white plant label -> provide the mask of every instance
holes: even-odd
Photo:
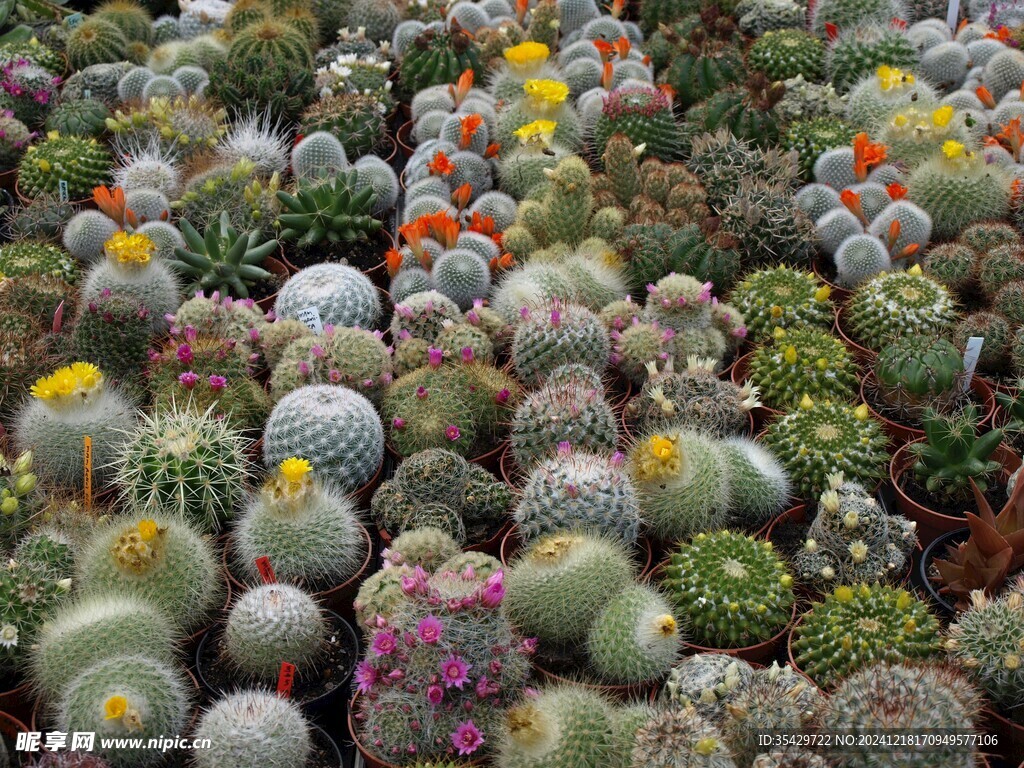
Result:
[[[302,322],[316,334],[319,335],[323,333],[323,326],[319,310],[317,306],[313,305],[302,309],[298,311],[298,319]]]
[[[968,391],[974,374],[984,341],[984,337],[970,337],[966,346],[964,357],[964,367],[966,374],[963,384],[963,391]]]
[[[61,202],[69,202],[69,193],[68,184],[66,180],[62,179],[59,182],[59,195]]]
[[[947,23],[953,33],[955,34],[957,30],[957,22],[959,14],[960,4],[960,0],[949,0],[947,14]]]
[[[82,93],[83,99],[90,99],[91,97],[91,89],[85,88],[87,89],[83,89]]]
[[[75,13],[67,18],[67,24],[70,29],[74,29],[75,28],[84,21],[84,15],[80,12]]]

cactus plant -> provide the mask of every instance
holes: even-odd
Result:
[[[31,199],[44,194],[57,195],[60,191],[61,181],[66,182],[68,196],[72,199],[81,199],[89,196],[93,188],[106,183],[110,178],[112,159],[109,151],[94,139],[52,134],[45,141],[28,147],[19,164],[18,187],[20,192]]]
[[[152,336],[152,325],[148,316],[150,311],[137,301],[110,292],[80,307],[72,328],[71,344],[75,355],[83,359],[95,360],[98,366],[114,384],[127,385],[138,384],[140,374],[147,362],[147,352]]]
[[[273,310],[278,317],[298,319],[300,311],[311,306],[316,306],[323,325],[369,328],[375,327],[381,312],[380,299],[373,284],[355,268],[342,264],[318,264],[300,271],[290,278],[280,291]]]
[[[228,53],[228,58],[235,61],[264,57],[289,63],[293,67],[310,69],[314,61],[309,41],[302,33],[277,20],[270,19],[247,26],[234,35]]]
[[[853,337],[870,349],[879,350],[892,338],[902,334],[943,333],[957,317],[954,303],[945,287],[922,274],[921,268],[915,265],[909,271],[884,273],[866,282],[855,291],[844,311],[843,320]]]
[[[945,338],[927,335],[912,335],[897,338],[880,351],[873,367],[878,394],[884,404],[893,409],[902,418],[918,419],[927,407],[941,412],[948,412],[960,397],[963,383],[963,359],[959,350]]]
[[[806,394],[812,399],[822,398],[840,401],[853,399],[858,387],[857,367],[846,346],[838,339],[824,331],[813,328],[799,328],[778,334],[776,339],[754,350],[748,364],[749,381],[758,388],[758,394],[766,405],[784,410],[797,406]]]
[[[255,764],[276,768],[304,764],[313,752],[311,727],[296,703],[265,691],[240,691],[221,698],[202,714],[196,726],[196,738],[208,739],[211,746],[205,750],[198,750],[195,759],[199,768],[242,768]]]
[[[274,397],[279,398],[300,386],[319,383],[343,384],[377,401],[380,391],[391,382],[392,365],[388,349],[381,340],[379,332],[364,331],[358,328],[334,327],[328,326],[320,336],[307,335],[294,340],[282,349],[271,375],[271,392]]]
[[[42,626],[67,598],[70,585],[70,579],[58,578],[42,569],[10,560],[0,571],[0,592],[4,600],[3,607],[0,611],[0,633],[5,641],[0,659],[0,664],[7,674],[13,674],[21,670]]]
[[[992,458],[1003,437],[1003,430],[995,429],[978,437],[977,431],[980,418],[976,404],[970,402],[946,417],[929,408],[923,411],[922,419],[926,440],[909,446],[908,451],[915,460],[912,469],[917,479],[933,497],[963,501],[969,498],[972,483],[982,491],[987,490],[990,478],[1003,466]]]
[[[792,640],[793,655],[798,667],[818,685],[830,685],[876,662],[910,662],[928,658],[936,653],[942,646],[938,621],[926,605],[906,590],[885,585],[869,585],[862,583],[851,586],[840,586],[824,597],[824,602],[815,602],[794,630]]]
[[[562,303],[556,299],[549,304],[534,308],[524,308],[512,342],[512,357],[517,373],[526,381],[539,382],[558,366],[570,362],[577,362],[601,372],[605,367],[610,354],[610,342],[608,334],[597,316],[582,306]]]
[[[779,266],[751,272],[735,287],[729,297],[729,301],[742,313],[748,332],[756,339],[760,340],[772,335],[774,328],[790,329],[795,327],[810,326],[824,329],[829,326],[834,308],[829,298],[829,289],[810,273],[784,266]]]
[[[248,298],[249,291],[257,281],[270,279],[271,274],[259,266],[278,246],[276,239],[260,243],[262,239],[260,232],[251,232],[242,237],[230,224],[228,213],[224,211],[216,227],[208,227],[202,237],[187,220],[180,220],[179,225],[188,247],[175,247],[175,259],[170,263],[176,270],[193,279],[193,283],[186,287],[187,292],[215,290],[222,291],[237,298]]]
[[[210,71],[210,83],[207,89],[208,94],[216,98],[234,115],[267,111],[286,120],[297,119],[303,110],[314,98],[314,78],[311,69],[295,66],[286,61],[268,56],[254,56],[240,59],[232,57],[217,61]]]
[[[611,91],[605,99],[601,112],[593,127],[592,148],[596,155],[603,155],[610,137],[617,133],[625,134],[634,145],[644,144],[648,155],[667,161],[674,159],[679,154],[681,141],[678,127],[674,120],[669,100],[658,88],[637,85],[617,88]]]
[[[754,42],[747,54],[747,64],[752,70],[763,72],[773,81],[781,81],[801,75],[809,82],[818,82],[823,75],[825,58],[825,46],[820,40],[799,29],[768,30]]]
[[[116,62],[127,59],[128,43],[122,31],[110,21],[102,18],[90,18],[74,28],[69,35],[66,46],[69,64],[78,71],[92,65]]]
[[[738,657],[715,653],[697,653],[691,656],[686,656],[672,668],[661,690],[658,702],[670,705],[672,709],[694,708],[699,715],[713,724],[721,722],[726,715],[725,708],[732,699],[753,680],[754,670],[749,663]]]
[[[680,628],[671,608],[666,598],[650,587],[637,585],[629,587],[611,598],[595,619],[587,638],[587,656],[599,678],[615,684],[637,683],[659,677],[667,672],[679,655]]]
[[[478,55],[477,45],[471,36],[463,31],[458,21],[453,20],[446,29],[427,28],[417,35],[405,51],[399,69],[400,83],[408,93],[415,93],[431,86],[448,83],[455,83],[465,71],[471,70],[477,75],[482,75],[482,70]]]
[[[878,67],[884,65],[911,70],[918,62],[920,55],[906,33],[890,24],[888,19],[881,24],[863,24],[842,28],[838,37],[829,45],[827,67],[831,80],[839,92],[845,92],[866,76],[870,76]]]

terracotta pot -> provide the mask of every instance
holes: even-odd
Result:
[[[902,446],[893,456],[890,462],[890,479],[895,490],[897,510],[903,515],[918,524],[917,535],[922,546],[926,546],[939,535],[964,527],[967,520],[963,517],[955,517],[939,513],[910,497],[903,489],[900,482],[905,473],[909,471],[914,460],[908,449],[909,443]],[[1013,454],[1005,444],[999,444],[992,458],[1002,464],[1004,479],[1021,466],[1021,459]],[[974,505],[972,500],[968,505]]]
[[[514,559],[518,552],[523,548],[524,544],[516,526],[513,522],[501,540],[498,555],[503,566],[508,567]],[[638,555],[637,561],[641,564],[640,578],[646,577],[651,571],[654,564],[654,547],[652,541],[643,535],[637,541],[635,550]]]
[[[29,732],[30,728],[23,721],[6,711],[0,711],[0,733],[13,744],[15,744],[19,733]]]
[[[830,287],[831,291],[830,296],[832,300],[838,304],[843,303],[851,294],[851,290],[841,287],[832,281],[825,273],[825,259],[831,258],[827,256],[820,256],[812,260],[812,270],[815,276],[824,284]]]
[[[352,619],[354,615],[353,602],[359,588],[369,569],[374,554],[371,536],[365,527],[360,524],[366,546],[366,554],[363,562],[358,571],[346,581],[333,587],[312,593],[313,597],[326,609],[339,614],[346,619]],[[235,577],[229,566],[231,559],[231,542],[230,537],[223,547],[222,564],[230,590],[240,593],[249,588]]]
[[[382,158],[387,164],[393,164],[398,152],[399,146],[394,138],[390,134],[385,137],[385,147],[378,152],[373,153],[383,157]]]
[[[414,123],[410,120],[403,123],[398,129],[396,136],[397,145],[400,149],[405,158],[411,157],[415,150],[415,142],[411,135],[412,128]]]
[[[499,467],[502,479],[512,488],[518,488],[520,482],[524,479],[523,474],[516,461],[512,451],[511,444],[508,444],[505,449],[501,454],[499,460]]]
[[[17,177],[17,170],[14,170],[15,177],[13,185],[14,194],[24,206],[32,202],[34,198],[29,197],[23,194],[19,187]],[[94,200],[91,196],[83,199],[73,200],[68,201],[69,205],[85,208],[94,209],[97,207]]]
[[[463,548],[464,551],[470,551],[479,552],[490,555],[494,557],[499,557],[503,541],[509,532],[513,529],[514,525],[513,521],[509,520],[492,536],[483,542],[477,544],[469,545]]]
[[[269,255],[260,266],[276,276],[280,276],[286,279],[293,274],[286,264],[280,260]],[[273,294],[255,302],[265,312],[272,311],[278,295],[278,291]]]
[[[0,692],[0,713],[12,719],[28,719],[32,712],[32,692],[31,685],[26,682],[20,684],[13,688]]]
[[[890,448],[895,449],[906,443],[915,441],[924,437],[924,430],[888,418],[876,410],[868,394],[876,379],[873,371],[868,371],[862,378],[860,388],[860,398],[868,407],[871,413],[880,423],[884,431],[890,438]],[[990,385],[980,377],[974,376],[970,386],[973,400],[982,406],[983,417],[979,421],[979,432],[987,432],[992,424],[997,406],[994,393]]]
[[[622,685],[616,685],[592,683],[581,680],[574,680],[560,676],[535,663],[534,668],[545,683],[554,684],[575,684],[592,691],[608,696],[614,700],[623,702],[642,701],[650,697],[652,690],[656,692],[660,686],[659,681]]]
[[[1024,754],[1024,725],[1011,721],[991,707],[986,707],[982,712],[984,730],[998,736],[998,744],[985,747],[987,753],[1000,755],[1008,761],[1017,759]]]
[[[753,418],[755,432],[761,430],[766,424],[782,415],[782,411],[762,405],[751,410]],[[731,381],[738,386],[742,386],[749,378],[749,363],[753,354],[752,352],[742,356],[733,364],[731,372]]]
[[[867,369],[870,369],[873,361],[876,356],[875,352],[863,346],[857,342],[844,331],[843,320],[845,309],[844,305],[836,308],[836,318],[834,326],[834,330],[850,350],[855,360]]]

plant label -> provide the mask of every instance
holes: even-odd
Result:
[[[59,190],[59,195],[61,202],[69,202],[69,192],[67,180],[61,179],[58,184]]]
[[[960,0],[949,0],[947,11],[947,23],[954,35],[957,30],[957,21],[959,16]]]
[[[84,21],[84,16],[82,12],[78,12],[73,14],[67,18],[67,24],[69,29],[73,29],[75,28]]]
[[[265,584],[272,584],[276,583],[276,575],[268,557],[266,556],[261,556],[254,561],[264,583]]]
[[[314,305],[298,310],[298,319],[302,322],[314,333],[318,335],[323,334],[323,326],[318,306]]]
[[[83,480],[86,509],[91,512],[92,506],[92,443],[91,436],[86,435],[83,440],[84,444],[83,449]]]
[[[277,688],[277,695],[282,698],[288,699],[291,697],[295,672],[295,666],[288,662],[282,662],[279,677]]]
[[[91,89],[85,88],[87,89],[83,89],[82,93],[83,99],[90,99],[91,97]]]
[[[964,368],[966,373],[963,384],[963,391],[967,391],[971,384],[984,341],[984,337],[970,337],[966,346],[964,357]]]

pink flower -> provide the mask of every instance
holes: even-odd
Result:
[[[433,645],[439,641],[443,630],[443,623],[437,618],[429,614],[419,622],[417,626],[417,632],[420,638],[424,643]]]
[[[733,335],[739,338],[746,338],[748,332],[746,326],[742,326],[731,331]]]
[[[337,370],[333,368],[329,370],[328,378],[331,383],[337,383],[341,381],[342,377],[341,373]]]
[[[310,371],[310,367],[306,361],[300,361],[298,364],[298,370],[302,376],[308,376]]]
[[[430,703],[435,705],[440,704],[443,699],[444,693],[444,689],[439,684],[434,684],[427,687],[427,698]]]
[[[557,445],[557,452],[558,456],[563,457],[570,455],[572,451],[570,442],[566,441],[560,441]]]
[[[316,344],[312,346],[310,351],[313,356],[318,359],[322,358],[326,354],[324,349],[320,344]]]
[[[197,330],[194,326],[190,325],[186,325],[184,330],[184,334],[186,341],[190,343],[195,342],[198,336]]]
[[[504,405],[508,400],[511,394],[509,389],[503,387],[496,396],[496,402],[501,405]]]
[[[463,363],[471,363],[474,359],[474,353],[471,347],[463,347],[461,350],[461,355]]]
[[[377,670],[371,665],[369,661],[364,660],[358,664],[355,671],[354,678],[357,683],[357,690],[361,693],[367,693],[377,681],[379,676]]]
[[[559,327],[561,323],[561,314],[559,310],[553,309],[550,314],[550,319],[551,325],[555,327]]]
[[[250,341],[255,343],[259,341],[260,335],[259,329],[255,328],[250,328],[248,332],[249,337]]]
[[[406,423],[404,419],[397,417],[393,419],[392,425],[393,429],[397,430],[401,430],[404,428]]]
[[[381,632],[374,637],[372,646],[374,653],[378,656],[384,656],[393,653],[397,645],[397,641],[394,635],[389,632]]]
[[[454,425],[449,425],[445,430],[445,435],[447,439],[453,442],[459,440],[461,436],[461,433],[458,427]]]
[[[431,368],[436,368],[442,364],[443,358],[443,350],[432,347],[431,346],[428,350],[428,362]]]
[[[468,672],[472,665],[468,664],[457,655],[452,654],[441,662],[441,672],[446,688],[456,687],[460,689],[468,679]]]
[[[610,460],[611,465],[616,468],[621,468],[623,465],[625,460],[625,456],[622,452],[616,451],[612,456]]]
[[[520,651],[525,655],[531,655],[535,653],[538,645],[538,638],[534,637],[530,638],[527,638],[523,640],[520,646]]]
[[[199,379],[198,375],[191,371],[187,371],[178,376],[178,381],[186,388],[190,390],[196,385]]]
[[[484,738],[471,719],[466,722],[459,724],[454,733],[451,734],[452,743],[456,748],[461,756],[469,755],[476,751],[484,742]]]
[[[176,354],[177,358],[180,362],[188,364],[193,361],[194,357],[190,344],[182,344],[178,346]]]
[[[415,392],[417,398],[422,400],[428,396],[428,391],[424,386],[419,386]]]
[[[479,600],[484,607],[491,609],[497,608],[501,603],[505,593],[505,589],[503,585],[503,571],[499,570],[487,578]]]
[[[210,375],[209,380],[210,387],[214,391],[219,391],[227,387],[227,380],[225,377],[217,375]]]

